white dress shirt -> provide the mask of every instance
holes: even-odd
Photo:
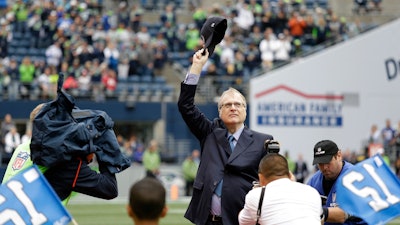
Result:
[[[321,199],[319,193],[313,188],[311,186],[293,181],[287,178],[283,178],[271,182],[266,185],[259,223],[261,225],[313,225],[321,225],[321,221],[320,217],[322,213]],[[254,225],[257,218],[257,211],[262,188],[254,188],[246,195],[245,204],[238,217],[240,225]]]

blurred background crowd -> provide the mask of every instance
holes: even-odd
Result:
[[[3,6],[0,15],[0,100],[33,99],[50,99],[55,97],[55,88],[59,73],[65,73],[64,89],[79,98],[86,98],[96,101],[104,101],[108,98],[118,98],[125,101],[128,97],[139,99],[138,95],[158,90],[160,95],[174,95],[174,82],[170,83],[170,77],[185,73],[193,52],[201,46],[199,42],[200,30],[206,18],[212,16],[221,16],[227,18],[229,25],[225,38],[204,68],[203,75],[210,77],[209,86],[213,87],[210,92],[207,88],[205,100],[210,101],[228,86],[233,86],[246,93],[246,84],[250,78],[287,64],[301,57],[352,37],[375,26],[375,23],[365,23],[356,18],[351,21],[333,11],[326,0],[227,0],[217,3],[193,0],[142,0],[138,1],[92,0],[53,1],[43,0],[16,0]],[[353,9],[355,14],[380,13],[380,1],[361,1],[355,0]],[[148,101],[149,97],[141,100]],[[155,101],[162,101],[161,97]]]

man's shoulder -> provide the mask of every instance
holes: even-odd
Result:
[[[260,137],[265,139],[269,138],[268,139],[272,140],[273,138],[273,136],[269,134],[259,132],[246,127],[245,128],[244,130],[248,130],[250,132],[256,137]]]
[[[313,174],[308,183],[308,185],[314,186],[318,181],[322,180],[322,174],[319,170]]]

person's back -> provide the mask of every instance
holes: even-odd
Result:
[[[307,185],[293,181],[288,178],[284,178],[273,181],[266,186],[262,208],[259,222],[261,225],[265,224],[294,225],[305,225],[303,224],[312,225],[320,225],[321,223],[320,217],[321,213],[321,203],[320,196],[315,189]],[[257,210],[262,188],[255,188],[250,191],[246,197],[246,203],[254,203],[245,205],[245,210],[249,210],[255,213]],[[255,225],[254,221],[249,217],[243,220],[239,220],[241,225]]]
[[[266,224],[287,225],[321,225],[322,205],[320,195],[315,189],[307,185],[297,182],[291,180],[287,161],[285,157],[276,153],[269,153],[261,160],[259,168],[259,182],[262,187],[258,187],[254,188],[246,195],[245,204],[238,217],[240,225],[252,225],[256,224],[258,211],[260,202],[262,199],[261,212],[257,222],[262,225]],[[264,190],[264,196],[261,195]]]

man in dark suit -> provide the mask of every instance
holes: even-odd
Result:
[[[267,154],[263,143],[268,139],[272,140],[273,136],[253,131],[244,125],[247,104],[244,96],[234,88],[230,88],[222,94],[218,103],[219,118],[210,121],[194,104],[194,98],[201,70],[208,58],[209,54],[208,50],[201,49],[193,55],[193,61],[189,72],[181,85],[181,91],[178,103],[179,110],[186,124],[199,141],[201,146],[201,158],[198,172],[193,187],[193,195],[185,216],[189,220],[198,225],[218,224],[237,225],[239,212],[244,207],[245,196],[252,187],[252,182],[258,180],[258,165],[263,156]],[[233,136],[233,140],[228,140],[229,136]]]

